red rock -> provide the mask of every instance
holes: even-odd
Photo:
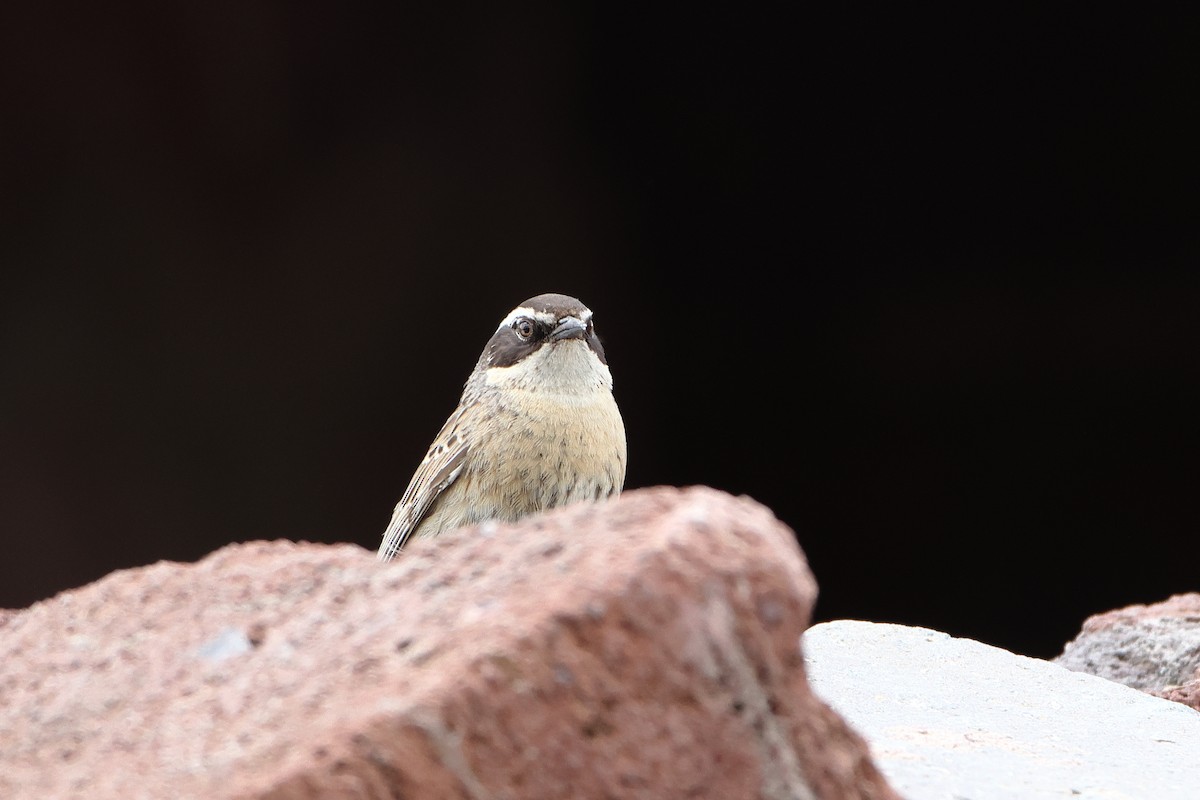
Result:
[[[1198,669],[1194,677],[1180,685],[1175,685],[1152,691],[1151,693],[1168,700],[1180,703],[1200,712],[1200,669]]]
[[[12,615],[0,628],[0,797],[385,798],[897,798],[869,760],[863,741],[807,689],[798,641],[810,618],[816,587],[791,532],[761,505],[710,489],[630,491],[612,504],[567,507],[511,526],[487,525],[419,542],[389,565],[357,546],[263,541],[229,546],[192,565],[166,563],[120,572]]]
[[[1134,604],[1121,608],[1093,615],[1087,618],[1082,627],[1083,632],[1091,633],[1109,629],[1122,624],[1134,623],[1147,620],[1157,620],[1167,618],[1182,618],[1200,622],[1200,593],[1193,592],[1173,595],[1167,599],[1153,604]]]

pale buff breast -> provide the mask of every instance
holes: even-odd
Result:
[[[626,439],[623,423],[612,393],[605,391],[586,396],[534,393],[523,398],[520,412],[504,406],[479,423],[480,430],[469,436],[474,444],[465,470],[445,492],[414,534],[418,537],[431,536],[450,529],[490,519],[512,521],[528,514],[574,502],[600,500],[619,493],[624,483],[626,464]]]

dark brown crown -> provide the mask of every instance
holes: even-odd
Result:
[[[531,298],[523,302],[503,320],[484,350],[479,365],[486,367],[511,367],[545,345],[552,343],[549,338],[552,331],[565,320],[572,318],[579,320],[587,327],[586,334],[581,337],[602,362],[607,364],[603,348],[591,323],[592,312],[578,298],[556,293],[546,293]],[[527,321],[532,323],[532,335],[525,339],[518,332],[518,328]]]

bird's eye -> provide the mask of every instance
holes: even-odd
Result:
[[[594,334],[594,327],[593,320],[589,319],[586,326],[586,333],[590,336]]]
[[[520,318],[513,323],[513,329],[521,339],[526,340],[531,339],[537,329],[534,322],[528,318]]]

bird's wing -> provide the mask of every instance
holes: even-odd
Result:
[[[437,499],[461,473],[469,448],[469,442],[462,425],[461,409],[448,419],[416,471],[395,510],[377,554],[379,560],[388,561],[400,550],[428,513]]]

